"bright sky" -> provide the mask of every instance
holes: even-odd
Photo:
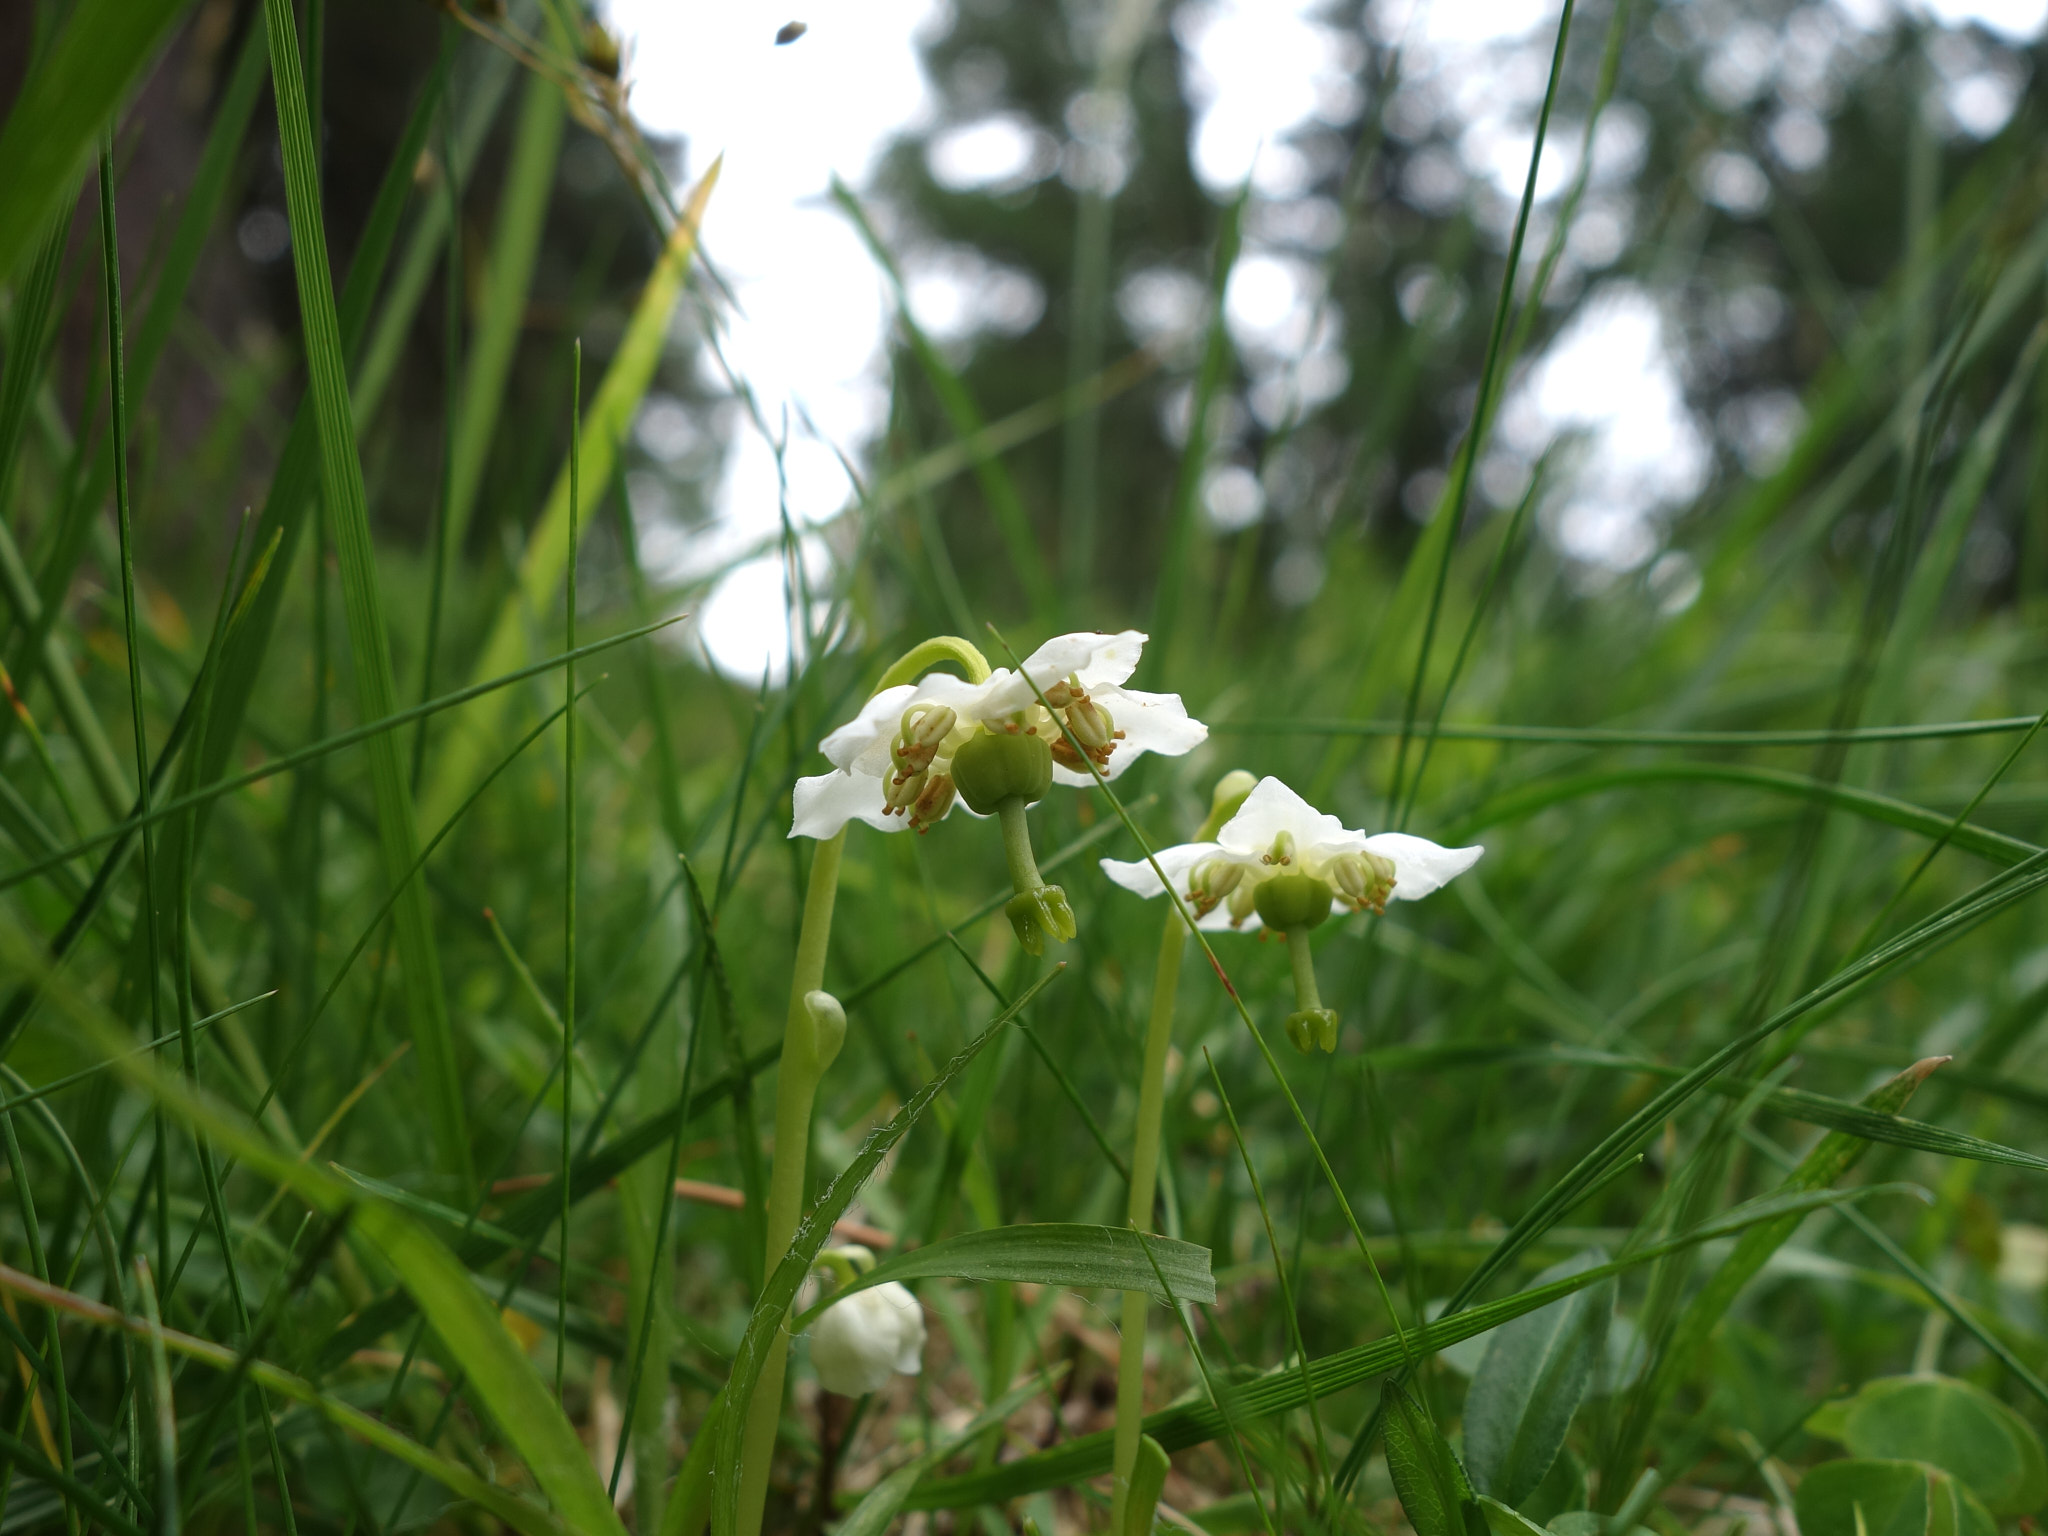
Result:
[[[610,22],[629,41],[634,110],[650,131],[687,140],[690,173],[726,156],[704,238],[738,302],[722,340],[725,362],[752,390],[760,422],[736,412],[709,527],[685,530],[668,514],[659,476],[637,475],[631,487],[650,565],[673,580],[707,574],[777,535],[785,512],[799,531],[836,517],[852,494],[839,454],[860,465],[887,412],[881,368],[891,300],[870,258],[826,195],[835,176],[860,189],[894,136],[930,126],[937,105],[918,61],[918,42],[947,24],[947,0],[865,0],[859,7],[756,0],[607,0]],[[1629,238],[1628,184],[1642,160],[1642,127],[1623,107],[1605,120],[1562,280],[1591,295],[1582,312],[1511,389],[1483,483],[1507,498],[1553,441],[1571,439],[1566,492],[1545,518],[1552,538],[1590,573],[1620,574],[1657,560],[1663,517],[1700,489],[1713,433],[1684,403],[1674,332],[1655,294],[1600,279]],[[1339,394],[1348,380],[1336,315],[1321,310],[1316,242],[1334,237],[1335,207],[1305,194],[1310,169],[1284,139],[1311,116],[1342,127],[1363,109],[1350,78],[1361,42],[1322,23],[1319,0],[1199,0],[1174,15],[1195,117],[1190,150],[1198,176],[1219,197],[1250,176],[1256,197],[1252,230],[1226,299],[1226,319],[1254,380],[1245,406],[1269,427]],[[1393,132],[1451,128],[1455,159],[1414,158],[1403,194],[1423,207],[1477,196],[1480,222],[1500,244],[1525,172],[1555,0],[1389,0],[1370,13],[1377,38],[1404,47],[1406,87],[1389,112]],[[1729,108],[1775,93],[1771,151],[1794,173],[1826,159],[1829,77],[1905,9],[1893,0],[1825,0],[1797,11],[1782,36],[1723,19],[1707,89]],[[1077,97],[1063,124],[1037,125],[1000,113],[944,127],[930,146],[932,174],[954,188],[1013,186],[1056,174],[1113,188],[1128,174],[1128,124],[1118,104]],[[1964,28],[1972,20],[2012,43],[2034,38],[2048,21],[2048,0],[1912,0],[1913,12],[1945,28],[1929,47],[1951,131],[1986,137],[2009,118],[2025,80]],[[906,254],[911,303],[942,339],[1035,324],[1045,302],[1032,279],[955,249]],[[781,564],[772,554],[745,561],[718,581],[693,628],[721,671],[751,679],[786,669],[790,650]],[[1133,329],[1168,343],[1198,322],[1201,297],[1183,274],[1161,268],[1129,278],[1117,299]],[[1770,180],[1748,155],[1725,151],[1701,162],[1699,195],[1740,218],[1763,213]],[[1718,426],[1754,470],[1796,424],[1796,401],[1749,401]],[[1220,460],[1206,485],[1209,516],[1228,527],[1262,516],[1266,491],[1247,467]],[[1766,295],[1736,293],[1713,322],[1722,345],[1761,344],[1782,317]],[[639,438],[655,457],[678,459],[704,436],[671,399],[651,400]],[[1579,125],[1556,123],[1537,191],[1546,202],[1563,190],[1576,164]],[[1321,579],[1312,553],[1274,573],[1280,595],[1306,599]],[[1412,319],[1435,302],[1425,273],[1401,290]],[[790,47],[774,46],[777,29],[798,19],[810,30]],[[823,546],[810,539],[805,564],[822,573]],[[707,358],[707,382],[724,389],[726,375]],[[1717,7],[1688,7],[1695,24]]]

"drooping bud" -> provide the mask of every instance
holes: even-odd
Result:
[[[1213,857],[1197,865],[1190,876],[1188,897],[1194,905],[1197,917],[1205,917],[1240,886],[1245,872],[1244,866],[1232,860]]]
[[[822,990],[812,990],[804,995],[804,1008],[811,1029],[810,1050],[813,1071],[822,1072],[832,1064],[843,1046],[846,1030],[846,1020],[843,1007],[833,995]]]
[[[1370,910],[1383,915],[1386,900],[1390,897],[1397,883],[1396,867],[1391,860],[1369,851],[1335,857],[1330,862],[1326,873],[1341,895],[1356,910]]]
[[[916,831],[921,834],[947,814],[956,798],[956,786],[951,776],[946,774],[934,774],[928,776],[908,815],[908,823]]]
[[[921,1309],[914,1296],[900,1283],[889,1282],[856,1292],[832,1304],[810,1329],[810,1356],[822,1387],[842,1395],[860,1396],[884,1386],[892,1373],[919,1374],[926,1331]]]
[[[1283,830],[1276,835],[1268,852],[1262,856],[1262,862],[1269,865],[1287,866],[1293,863],[1297,845],[1294,836],[1290,832]]]

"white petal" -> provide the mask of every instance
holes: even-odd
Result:
[[[823,775],[800,778],[794,787],[791,837],[829,838],[839,832],[850,820],[858,819],[883,832],[902,830],[908,824],[903,817],[886,815],[881,779],[857,772],[837,770]]]
[[[1164,888],[1151,862],[1143,859],[1129,861],[1099,860],[1100,868],[1113,882],[1141,896],[1149,898],[1163,894]],[[1157,852],[1156,857],[1160,868],[1181,892],[1185,893],[1187,877],[1197,863],[1221,852],[1215,843],[1193,843],[1173,846]]]
[[[1292,834],[1298,848],[1305,851],[1357,835],[1348,833],[1336,817],[1319,813],[1279,779],[1269,776],[1260,780],[1238,811],[1220,831],[1217,839],[1226,849],[1243,854],[1264,853],[1282,831]]]
[[[839,768],[851,769],[865,750],[879,739],[884,745],[894,736],[901,715],[916,691],[915,684],[903,684],[882,691],[868,700],[854,720],[834,730],[820,744],[820,751]]]
[[[1431,894],[1476,863],[1484,851],[1482,846],[1448,849],[1422,838],[1407,834],[1390,832],[1377,834],[1365,839],[1364,850],[1389,859],[1396,866],[1396,884],[1392,894],[1394,900],[1414,900]]]
[[[874,1288],[874,1293],[894,1312],[897,1332],[897,1348],[892,1368],[899,1373],[912,1375],[921,1374],[921,1358],[927,1335],[922,1310],[914,1295],[900,1283],[890,1282]]]
[[[1098,632],[1078,632],[1056,637],[1038,648],[1023,665],[1042,688],[1073,673],[1091,691],[1100,686],[1120,684],[1133,675],[1148,637],[1139,631],[1129,630],[1112,635]]]

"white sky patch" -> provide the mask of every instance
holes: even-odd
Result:
[[[881,0],[805,13],[809,33],[789,47],[774,46],[775,31],[792,17],[787,0],[727,0],[707,7],[664,0],[607,0],[607,18],[631,46],[632,109],[649,132],[687,140],[689,172],[699,174],[722,152],[726,161],[705,222],[705,248],[737,299],[722,343],[733,370],[753,391],[770,433],[787,439],[780,466],[771,442],[740,413],[707,528],[680,537],[650,536],[647,548],[664,556],[653,574],[672,581],[700,576],[777,534],[786,485],[789,516],[800,528],[830,519],[846,506],[852,487],[834,449],[856,456],[884,422],[888,395],[878,367],[890,312],[881,277],[845,218],[826,201],[833,176],[861,187],[890,139],[927,121],[934,105],[917,53],[919,35],[944,16],[943,0]],[[696,625],[719,668],[758,681],[764,664],[787,666],[788,646],[780,562],[772,557],[743,563],[719,582]]]
[[[1565,468],[1565,487],[1548,525],[1564,553],[1585,565],[1611,571],[1635,570],[1658,553],[1662,515],[1699,493],[1709,468],[1708,442],[1688,408],[1661,314],[1649,294],[1632,284],[1616,283],[1597,291],[1510,394],[1500,416],[1498,444],[1526,463],[1567,433],[1581,439],[1581,451]]]

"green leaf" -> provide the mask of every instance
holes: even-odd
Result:
[[[1242,1420],[1282,1413],[1303,1406],[1311,1389],[1318,1400],[1399,1368],[1411,1360],[1487,1331],[1627,1270],[1696,1244],[1739,1233],[1751,1226],[1854,1201],[1879,1193],[1920,1193],[1914,1185],[1890,1185],[1773,1196],[1744,1204],[1669,1240],[1648,1246],[1618,1260],[1411,1328],[1405,1338],[1387,1337],[1314,1360],[1305,1374],[1298,1365],[1284,1365],[1229,1392],[1230,1411]],[[1082,1480],[1110,1469],[1112,1435],[1106,1429],[989,1470],[920,1486],[907,1508],[952,1508],[996,1502]],[[1214,1439],[1228,1428],[1223,1410],[1208,1403],[1189,1403],[1146,1416],[1145,1427],[1170,1453]]]
[[[1475,1487],[1511,1505],[1520,1505],[1541,1484],[1563,1443],[1604,1344],[1613,1312],[1615,1288],[1611,1280],[1516,1320],[1496,1332],[1469,1390],[1464,1409],[1464,1443],[1469,1472]],[[1537,1276],[1539,1285],[1607,1262],[1604,1252],[1589,1250]]]
[[[1485,1529],[1475,1495],[1461,1464],[1425,1410],[1396,1379],[1390,1378],[1383,1384],[1382,1395],[1386,1463],[1401,1505],[1418,1536],[1465,1536],[1469,1529]]]
[[[1479,1495],[1477,1502],[1491,1536],[1551,1536],[1544,1527],[1528,1519],[1507,1505],[1487,1495]]]
[[[190,0],[82,0],[50,53],[29,75],[0,134],[0,165],[8,168],[0,180],[0,282],[4,282],[76,188],[104,125],[118,110],[123,96]]]
[[[1131,1475],[1124,1511],[1123,1536],[1150,1536],[1170,1463],[1168,1455],[1155,1439],[1141,1435],[1138,1453]]]
[[[1823,1463],[1803,1477],[1794,1502],[1801,1536],[1995,1536],[1996,1524],[1974,1493],[1939,1468],[1913,1460],[1848,1459]]]
[[[327,260],[319,174],[290,0],[264,0],[311,401],[317,428],[321,492],[332,523],[361,713],[370,720],[394,713],[397,707],[388,633],[379,592],[364,482],[354,440],[344,352]],[[394,911],[394,931],[409,1022],[438,1165],[466,1188],[473,1182],[462,1079],[443,991],[440,961],[424,882],[411,877],[421,841],[397,738],[387,734],[372,737],[367,746],[384,874],[400,895]]]
[[[1968,1485],[1996,1516],[2033,1514],[2048,1498],[2048,1459],[2033,1428],[2004,1403],[1969,1382],[1940,1376],[1901,1376],[1870,1381],[1844,1406],[1839,1437],[1855,1457],[1882,1459],[1908,1458],[1940,1467]]]
[[[1131,1230],[1083,1223],[1046,1223],[1018,1225],[962,1234],[889,1258],[793,1320],[792,1332],[799,1332],[841,1297],[887,1282],[932,1277],[1030,1282],[1070,1289],[1103,1288],[1143,1292],[1163,1301],[1215,1302],[1216,1289],[1207,1248],[1167,1237],[1148,1235],[1143,1245]],[[1147,1246],[1158,1263],[1156,1271],[1146,1257]]]

